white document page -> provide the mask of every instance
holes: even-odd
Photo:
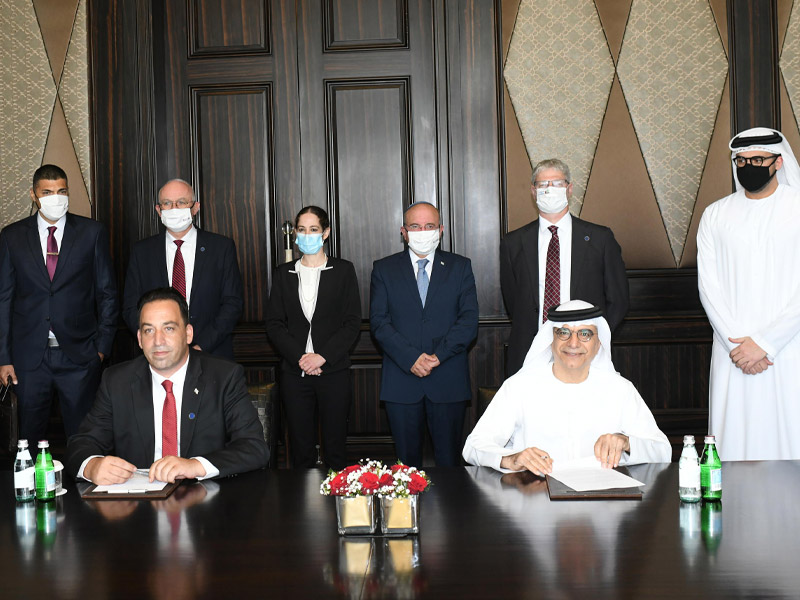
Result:
[[[553,470],[549,475],[576,491],[580,492],[620,488],[628,488],[644,486],[645,484],[615,470],[602,468],[601,463],[594,456],[568,461],[554,461]]]
[[[97,492],[120,493],[143,493],[149,491],[161,491],[168,483],[156,480],[150,484],[148,475],[141,474],[137,472],[130,479],[125,482],[120,484],[103,485],[99,485],[92,491]]]

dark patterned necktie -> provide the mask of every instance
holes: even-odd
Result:
[[[46,265],[50,280],[52,281],[57,266],[59,253],[57,242],[54,235],[57,227],[51,226],[47,228],[49,232],[47,242]]]
[[[548,227],[552,235],[548,248],[547,255],[542,324],[547,320],[548,311],[551,307],[560,305],[560,245],[557,231],[558,229],[554,224]]]
[[[186,299],[186,290],[185,265],[181,250],[181,247],[184,242],[181,240],[175,240],[174,242],[177,247],[173,265],[172,286],[175,289]]]

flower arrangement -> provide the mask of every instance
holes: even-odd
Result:
[[[320,494],[325,495],[352,497],[358,496],[377,495],[382,497],[403,498],[418,494],[428,489],[432,482],[423,470],[399,462],[389,468],[376,460],[364,459],[357,464],[349,466],[337,472],[331,469],[320,487]]]
[[[338,472],[330,470],[327,477],[320,486],[320,493],[324,495],[343,496],[347,497],[366,496],[374,495],[380,487],[380,479],[387,469],[380,461],[365,459],[356,464],[349,466]]]
[[[401,498],[406,498],[410,496],[419,494],[427,490],[432,482],[425,472],[414,467],[398,462],[381,475],[379,482],[380,486],[377,493],[382,497]]]

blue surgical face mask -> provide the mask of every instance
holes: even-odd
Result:
[[[323,236],[321,233],[309,234],[297,233],[296,236],[295,242],[299,249],[304,254],[316,254],[323,247]]]

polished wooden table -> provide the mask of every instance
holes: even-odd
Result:
[[[800,594],[800,461],[724,463],[722,507],[681,505],[677,496],[677,464],[631,466],[629,474],[648,483],[642,501],[549,501],[541,480],[525,475],[505,476],[484,468],[428,469],[435,485],[422,498],[421,533],[415,538],[341,538],[336,533],[334,500],[318,493],[322,471],[259,471],[224,480],[184,485],[167,501],[83,501],[70,481],[68,493],[50,507],[15,505],[11,472],[0,472],[0,592],[1,598],[248,598],[252,597],[559,598],[797,598]]]

